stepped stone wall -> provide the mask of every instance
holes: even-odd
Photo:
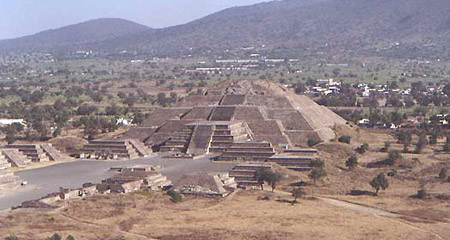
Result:
[[[3,149],[2,152],[5,157],[12,167],[24,168],[32,161],[26,157],[23,153],[16,149]]]
[[[20,178],[13,173],[9,173],[3,170],[0,170],[0,193],[20,186],[21,184]]]
[[[151,150],[142,143],[135,140],[95,140],[88,142],[84,147],[82,151],[81,158],[107,159],[122,159],[124,158],[129,159],[141,157],[147,157],[152,154]]]
[[[270,81],[256,80],[243,80],[239,81],[225,81],[213,86],[201,94],[192,95],[185,98],[174,108],[166,108],[155,110],[150,116],[140,127],[148,127],[154,129],[148,132],[148,137],[140,137],[146,139],[145,143],[157,151],[177,151],[184,154],[189,152],[197,154],[204,151],[194,150],[197,142],[201,149],[205,149],[205,143],[211,131],[206,131],[206,127],[198,128],[198,126],[216,125],[208,148],[205,152],[223,152],[234,143],[250,141],[271,142],[277,152],[287,148],[306,147],[309,139],[326,142],[336,137],[333,128],[337,125],[343,125],[347,122],[327,108],[319,105],[307,97],[298,95]],[[240,135],[236,130],[220,129],[217,124],[219,122],[230,124],[234,122],[240,122],[245,133]],[[200,129],[207,132],[199,135],[194,134]],[[202,139],[202,144],[196,141]]]

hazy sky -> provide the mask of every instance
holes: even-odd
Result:
[[[122,18],[130,20],[152,27],[162,27],[175,25],[184,23],[232,6],[248,5],[269,0],[0,0],[0,39],[13,38],[36,33],[48,29],[55,28],[88,20],[107,17]]]

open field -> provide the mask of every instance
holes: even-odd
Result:
[[[47,211],[21,210],[3,214],[0,220],[0,230],[2,236],[13,234],[24,239],[44,238],[56,232],[62,235],[70,234],[79,239],[117,239],[123,235],[126,239],[278,239],[359,239],[427,239],[446,239],[439,236],[447,236],[450,229],[444,230],[439,224],[409,222],[401,219],[381,216],[367,212],[356,211],[332,205],[326,202],[312,199],[299,201],[296,205],[273,201],[258,200],[264,193],[257,191],[241,192],[224,200],[189,198],[178,204],[172,203],[167,197],[158,193],[147,195],[136,194],[121,196],[101,196],[78,201],[71,201],[62,210]],[[438,235],[427,229],[442,228]],[[281,198],[292,198],[280,194]],[[23,222],[19,226],[16,222]],[[25,225],[24,219],[28,219]]]

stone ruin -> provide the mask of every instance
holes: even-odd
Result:
[[[130,193],[142,190],[149,190],[156,191],[165,189],[172,186],[172,182],[156,170],[161,168],[158,166],[144,166],[122,167],[113,167],[109,170],[119,172],[111,177],[104,180],[100,183],[96,184],[92,183],[84,183],[81,188],[73,189],[60,188],[58,192],[52,193],[35,200],[26,201],[16,208],[55,208],[57,202],[84,198],[100,194],[117,194]],[[1,179],[1,170],[0,172],[0,181]]]
[[[285,152],[286,150],[305,147],[310,139],[320,142],[328,142],[336,137],[333,127],[346,124],[346,121],[326,107],[317,104],[306,96],[301,96],[270,81],[256,80],[243,80],[234,82],[226,81],[218,84],[199,94],[190,95],[181,100],[177,105],[171,108],[163,108],[154,110],[146,120],[139,126],[124,134],[127,137],[136,137],[156,151],[173,153],[175,155],[184,154],[188,156],[197,156],[212,153],[222,154],[216,159],[222,161],[267,161],[280,163],[293,169],[302,170],[307,170],[311,161],[317,157],[302,152]]]
[[[131,159],[141,157],[148,157],[152,155],[152,151],[141,142],[137,140],[131,139],[125,140],[94,140],[85,145],[79,158],[104,159]]]
[[[64,161],[70,160],[70,157],[60,152],[56,149],[50,144],[11,144],[5,146],[5,148],[1,149],[0,166],[2,165],[2,159],[5,159],[8,163],[7,167],[13,167],[24,168],[28,166],[32,162]]]
[[[184,175],[179,178],[175,183],[176,183],[175,191],[185,194],[200,196],[215,196],[226,197],[237,188],[237,184],[234,178],[227,173],[193,173],[195,174]]]
[[[258,170],[263,169],[272,169],[272,165],[265,163],[244,163],[236,165],[229,173],[229,176],[233,178],[237,184],[238,187],[243,188],[254,188],[259,187],[259,184],[256,178],[255,179],[255,174]]]

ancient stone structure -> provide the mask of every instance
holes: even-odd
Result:
[[[19,167],[25,167],[30,161],[35,162],[61,161],[69,160],[71,158],[68,156],[63,154],[56,149],[50,144],[11,144],[6,146],[7,149],[4,150],[5,155],[9,158],[9,160],[14,166]],[[21,154],[25,155],[28,160],[23,160],[23,157],[15,152],[9,150],[18,150]]]
[[[3,170],[11,167],[11,163],[9,162],[8,161],[4,155],[2,155],[4,154],[0,152],[0,170]]]
[[[11,167],[25,168],[31,161],[31,159],[28,159],[26,155],[25,155],[17,149],[3,149],[2,152],[2,154],[5,158],[11,165]]]
[[[189,194],[203,196],[218,196],[225,197],[231,193],[233,189],[237,188],[237,184],[232,176],[231,178],[228,173],[194,173],[196,174],[185,175],[176,181],[177,186],[176,190],[184,194]]]
[[[21,182],[18,176],[14,175],[14,173],[10,173],[3,170],[0,170],[0,193],[3,191],[12,189],[20,186],[21,184]]]
[[[239,187],[245,188],[250,187],[255,187],[259,186],[258,182],[255,177],[255,173],[259,170],[264,168],[265,169],[272,169],[272,166],[266,163],[243,163],[238,165],[237,165],[230,171],[229,176],[233,178]]]
[[[306,146],[308,139],[326,142],[336,137],[332,128],[337,125],[344,125],[346,121],[327,108],[317,104],[307,97],[298,95],[270,81],[254,80],[243,80],[234,82],[222,82],[202,93],[191,95],[185,98],[176,107],[159,109],[151,113],[148,119],[139,126],[139,138],[156,151],[184,153],[194,155],[199,155],[209,153],[223,153],[223,159],[230,158],[233,154],[239,158],[257,158],[258,155],[269,158],[283,149]],[[138,134],[135,128],[123,136]],[[247,146],[244,142],[250,142]],[[241,152],[240,156],[237,152]]]
[[[84,146],[80,158],[108,159],[122,159],[124,158],[129,159],[141,157],[147,157],[152,155],[152,151],[141,142],[136,140],[93,140]]]
[[[8,145],[5,147],[10,148],[17,149],[25,155],[33,162],[48,162],[50,159],[41,147],[40,145],[34,144],[10,144],[12,145]]]
[[[158,190],[171,185],[171,181],[161,174],[161,173],[145,171],[125,171],[112,176],[112,177],[102,181],[100,188],[109,189],[111,193],[127,193],[136,191],[141,189],[145,189]]]

